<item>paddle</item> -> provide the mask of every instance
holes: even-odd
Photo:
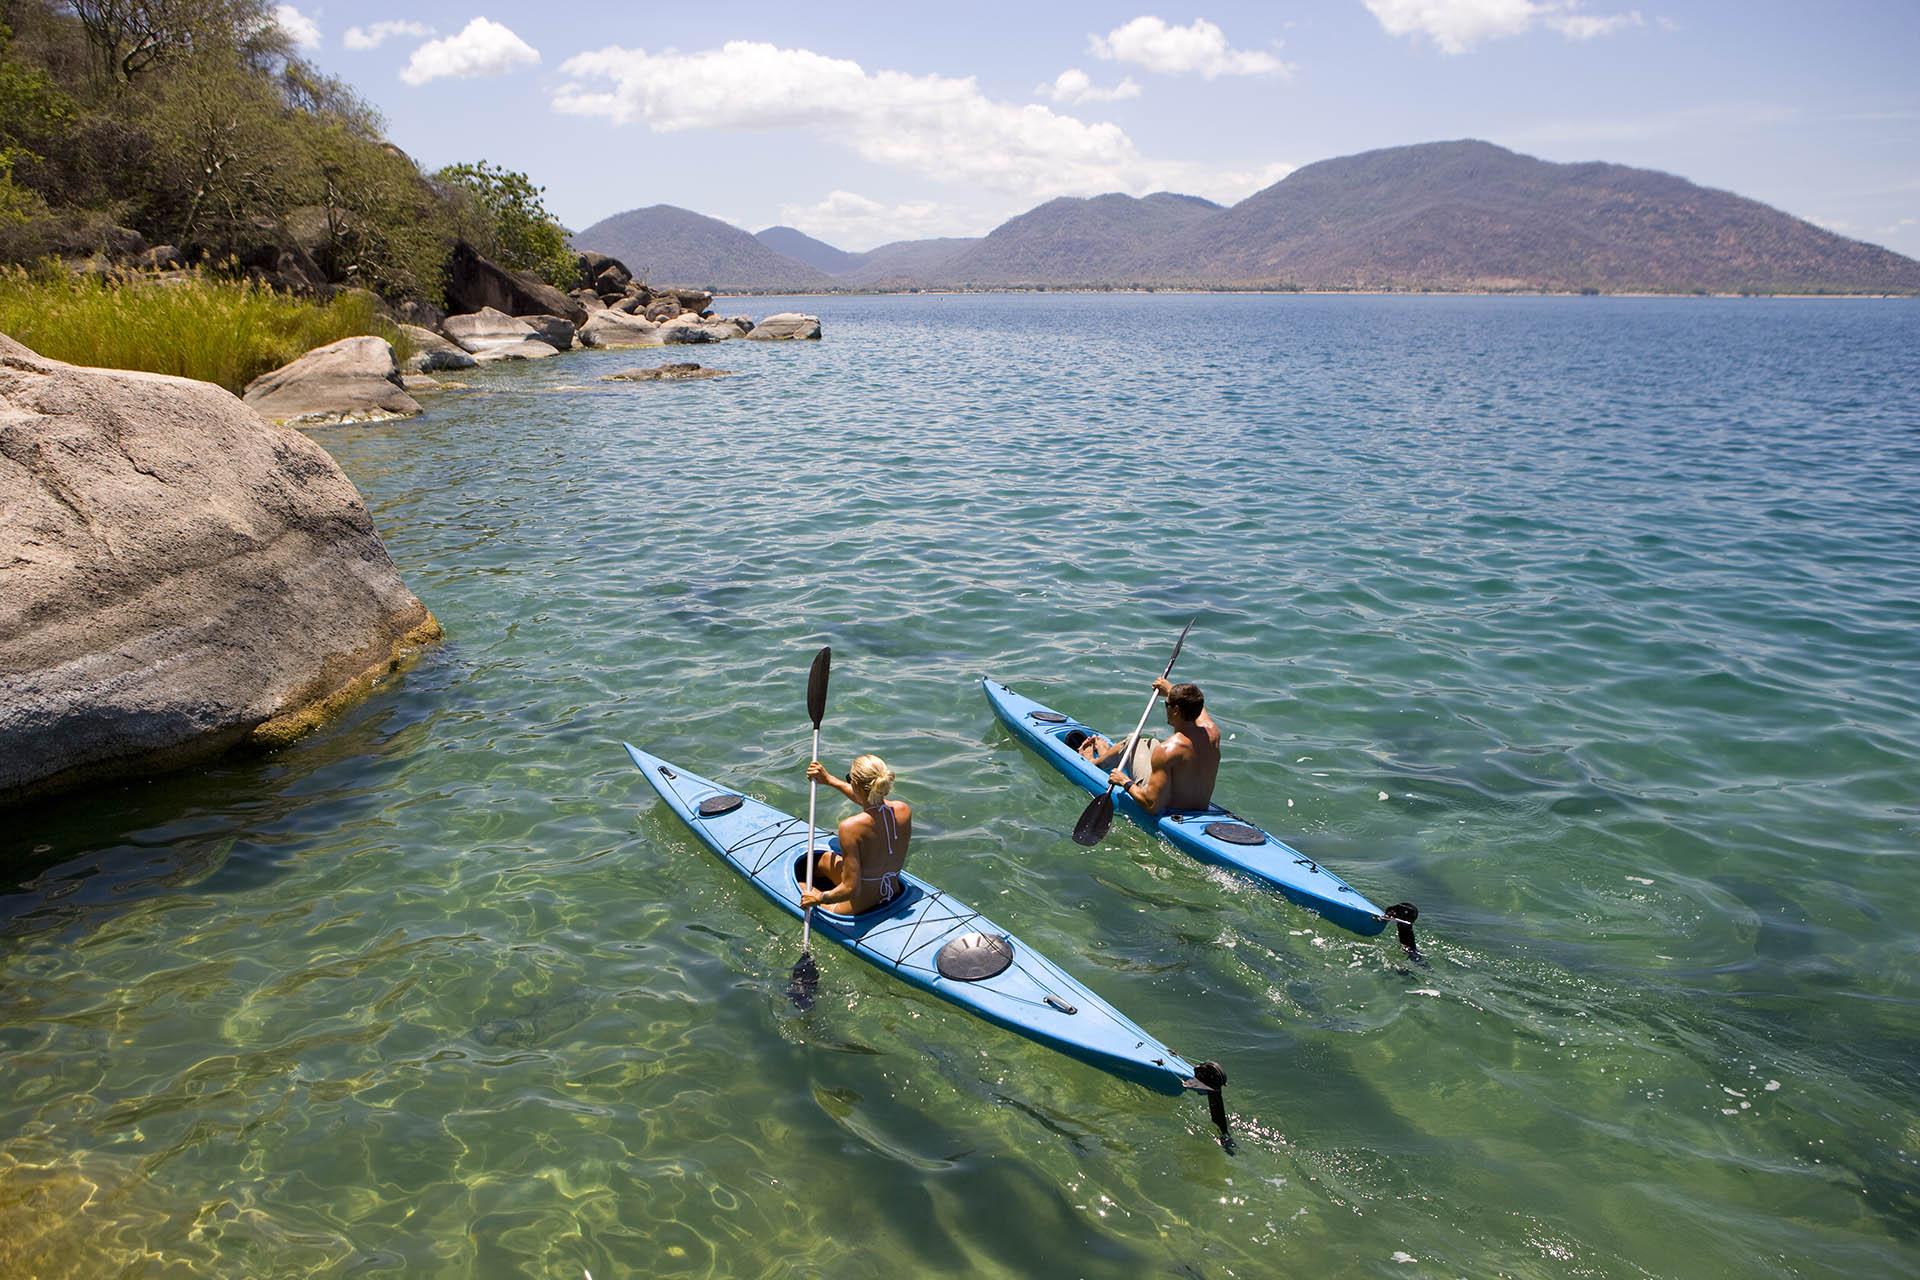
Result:
[[[1095,846],[1105,838],[1110,829],[1115,807],[1112,783],[1083,810],[1073,833],[1072,840],[1085,847]],[[1120,758],[1120,768],[1129,769],[1135,747],[1146,720],[1159,696],[1157,690],[1150,695],[1139,721]],[[1160,679],[1168,678],[1195,620],[1191,618],[1183,629]]]
[[[803,912],[802,952],[791,973],[787,994],[797,1009],[806,1010],[813,1005],[819,979],[819,971],[810,950],[810,930],[812,907]],[[821,722],[824,716],[831,657],[830,647],[823,646],[813,660],[808,678],[807,707],[812,724],[812,753],[809,760],[817,760]],[[814,841],[817,791],[817,783],[810,779],[805,876],[805,889],[812,891],[816,852]]]

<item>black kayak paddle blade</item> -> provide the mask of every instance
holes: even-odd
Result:
[[[831,660],[831,648],[823,645],[813,660],[808,678],[807,701],[808,713],[814,729],[818,730],[825,713],[828,683]]]
[[[1082,847],[1092,847],[1098,844],[1108,835],[1114,815],[1115,804],[1111,787],[1094,799],[1083,812],[1073,832],[1072,839]]]
[[[787,991],[790,1000],[797,1009],[804,1011],[813,1007],[820,976],[817,965],[810,951],[804,952],[793,968]]]

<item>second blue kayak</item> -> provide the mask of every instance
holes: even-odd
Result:
[[[882,971],[1009,1030],[1112,1073],[1170,1095],[1189,1089],[1211,1094],[1214,1111],[1224,1077],[1212,1063],[1189,1064],[1064,971],[964,903],[911,874],[902,873],[903,891],[891,902],[853,917],[817,909],[813,914],[813,936],[831,939]],[[783,910],[797,918],[808,832],[806,822],[623,743],[645,780],[703,843]],[[818,832],[815,840],[825,847],[828,833]]]
[[[1357,934],[1378,935],[1390,921],[1387,913],[1330,871],[1268,833],[1216,804],[1204,810],[1151,814],[1125,794],[1117,794],[1116,810],[1140,827],[1163,838],[1197,860],[1237,870],[1282,893],[1286,898]],[[1093,729],[1069,716],[1019,694],[1003,684],[985,678],[982,690],[996,715],[1020,741],[1091,795],[1107,790],[1108,776],[1078,754],[1077,747]]]

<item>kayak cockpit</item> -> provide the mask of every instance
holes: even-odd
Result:
[[[924,896],[921,888],[915,882],[902,878],[899,892],[890,900],[861,913],[846,915],[822,908],[815,910],[813,914],[816,925],[824,923],[851,928],[861,927],[897,915]],[[803,852],[794,858],[791,867],[796,895],[804,886],[808,855]],[[814,852],[838,851],[838,836],[829,839],[826,845]],[[816,880],[816,888],[821,887]]]

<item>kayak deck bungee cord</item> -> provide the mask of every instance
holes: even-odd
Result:
[[[1378,935],[1390,922],[1396,925],[1401,946],[1416,955],[1412,925],[1419,912],[1408,902],[1383,910],[1335,874],[1272,835],[1215,803],[1204,809],[1151,814],[1125,793],[1115,796],[1116,808],[1136,825],[1200,861],[1237,870],[1282,893],[1287,899],[1363,937]],[[1108,774],[1077,753],[1092,728],[991,679],[982,679],[983,692],[997,717],[1021,742],[1087,792],[1098,795],[1108,789]]]
[[[1113,1074],[1168,1095],[1191,1090],[1207,1094],[1212,1118],[1228,1142],[1223,1097],[1226,1076],[1216,1063],[1189,1064],[1063,970],[963,902],[909,873],[901,872],[902,892],[892,901],[854,917],[815,909],[814,936],[829,938],[877,968],[992,1023]],[[694,774],[628,744],[623,745],[637,768],[666,804],[708,848],[791,916],[805,917],[799,897],[809,844],[807,823],[755,799]],[[834,848],[838,838],[815,832],[815,848]]]

